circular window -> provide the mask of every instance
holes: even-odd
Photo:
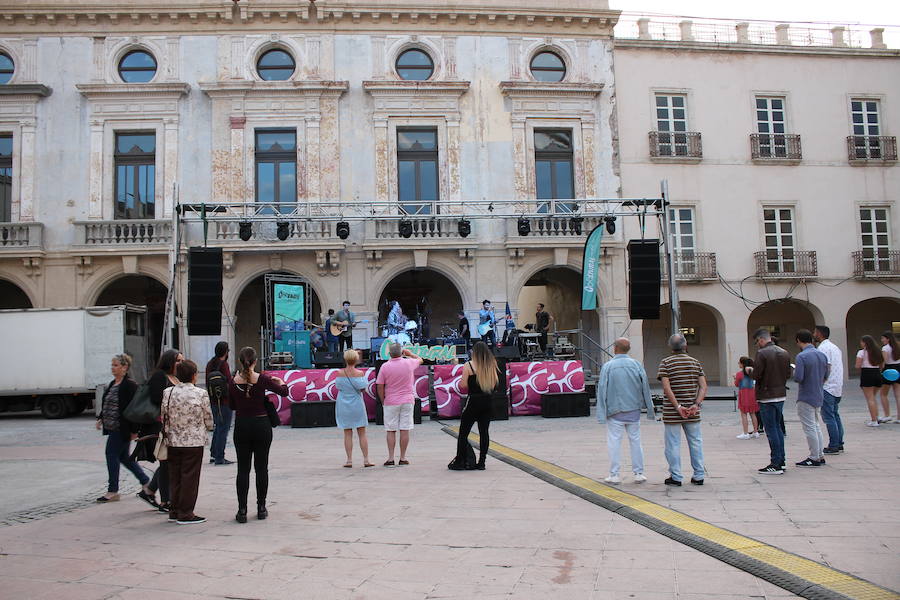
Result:
[[[11,58],[7,54],[0,52],[0,84],[7,84],[11,79],[14,72],[14,64]]]
[[[128,83],[141,83],[151,81],[155,75],[157,70],[157,63],[153,56],[147,52],[142,50],[136,50],[126,54],[119,63],[119,73],[122,80]]]
[[[261,55],[257,63],[257,72],[262,79],[268,81],[281,81],[288,80],[294,72],[295,68],[295,62],[292,56],[286,51],[279,49],[274,49],[268,51]]]
[[[430,56],[424,51],[417,49],[411,49],[403,52],[398,58],[396,62],[396,70],[401,79],[421,81],[429,79],[434,74],[434,64]]]
[[[538,53],[532,60],[530,66],[532,75],[537,81],[548,82],[557,82],[562,81],[566,73],[566,69],[564,61],[556,54],[548,51]]]

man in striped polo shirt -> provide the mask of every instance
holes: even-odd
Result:
[[[669,337],[668,344],[673,353],[660,362],[657,379],[661,381],[665,397],[663,404],[663,420],[665,432],[665,455],[669,467],[670,475],[664,483],[671,486],[682,486],[682,480],[680,446],[682,429],[687,440],[693,473],[690,483],[703,486],[705,475],[700,424],[700,409],[707,391],[707,383],[702,367],[698,361],[687,354],[687,342],[683,335],[676,334]]]

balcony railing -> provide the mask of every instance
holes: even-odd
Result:
[[[869,249],[867,250],[851,252],[854,265],[854,276],[858,278],[868,277],[885,278],[883,277],[900,278],[900,251],[891,251],[884,249]]]
[[[111,221],[97,221],[75,222],[76,232],[76,245],[99,246],[169,246],[172,242],[172,222],[168,220],[115,220]]]
[[[26,250],[38,250],[42,249],[42,234],[43,224],[34,222],[26,223],[0,223],[0,253],[5,252],[12,252]]]
[[[817,277],[817,256],[816,251],[786,250],[781,251],[771,250],[755,252],[756,277],[765,279],[796,278]]]
[[[411,215],[402,221],[394,220],[374,220],[374,234],[376,239],[405,239],[400,233],[401,223],[405,222],[409,223],[411,233],[410,238],[417,238],[444,239],[449,238],[462,239],[459,233],[458,226],[461,217],[416,217]]]
[[[587,235],[596,226],[602,222],[602,218],[592,217],[587,218],[562,216],[548,216],[546,217],[526,217],[529,227],[528,236],[547,237],[575,237]],[[518,229],[520,219],[510,219],[508,226],[509,235],[516,235],[523,237]]]
[[[677,281],[693,281],[714,280],[718,278],[716,262],[716,254],[712,252],[704,252],[686,251],[682,250],[674,253],[675,277]],[[664,281],[668,278],[666,261],[663,259],[663,279]]]
[[[800,134],[771,134],[755,133],[750,135],[751,149],[751,155],[754,160],[791,161],[799,161],[802,157]]]
[[[898,157],[897,150],[897,140],[895,136],[864,136],[866,135],[847,136],[848,152],[848,158],[851,163],[864,163],[868,161],[875,162],[896,162]]]
[[[251,238],[245,242],[240,237],[240,220],[232,221],[214,221],[214,239],[228,242],[247,243],[276,241],[281,242],[278,236],[278,222],[259,222],[251,224]],[[320,241],[325,240],[337,239],[334,231],[335,223],[329,221],[311,220],[291,220],[285,219],[287,226],[287,236],[284,242],[314,240]]]
[[[697,132],[673,132],[649,131],[650,157],[659,158],[698,159],[702,157],[701,133]]]

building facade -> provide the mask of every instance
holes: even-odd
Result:
[[[900,55],[872,37],[871,49],[846,46],[837,32],[829,47],[799,46],[782,27],[778,39],[759,43],[738,25],[731,40],[708,42],[689,24],[680,24],[677,39],[664,39],[644,20],[632,38],[612,36],[620,14],[597,1],[461,0],[452,6],[397,0],[387,9],[372,3],[200,0],[115,7],[92,1],[9,4],[0,41],[0,236],[0,306],[6,308],[148,303],[155,346],[160,344],[168,289],[182,317],[187,305],[185,248],[205,243],[224,250],[223,333],[234,346],[259,345],[265,273],[301,275],[312,290],[311,321],[348,299],[361,322],[355,333],[358,347],[379,333],[387,302],[395,300],[434,337],[455,326],[456,310],[475,316],[483,298],[510,307],[517,324],[532,322],[536,302],[545,303],[561,329],[581,329],[586,361],[598,361],[615,336],[628,335],[650,363],[658,358],[668,321],[629,321],[627,305],[627,239],[659,236],[654,219],[620,218],[615,234],[604,236],[597,311],[580,312],[582,246],[596,219],[575,223],[567,214],[575,199],[658,197],[660,179],[669,182],[683,326],[714,381],[722,381],[748,347],[747,331],[765,324],[786,338],[798,327],[826,321],[839,345],[900,320],[896,294],[900,264],[891,233],[898,231],[896,133],[900,126]],[[458,227],[473,202],[492,202],[528,213],[526,236],[514,216],[472,219],[468,236]],[[333,218],[347,206],[368,202],[391,210],[353,221],[342,238]],[[188,355],[203,360],[217,339],[188,335],[179,316],[177,342]],[[210,212],[205,227],[195,218],[203,203]],[[409,237],[401,236],[397,215],[409,223]],[[191,218],[177,227],[179,204]],[[278,214],[290,215],[280,232]],[[172,257],[177,236],[182,252]]]

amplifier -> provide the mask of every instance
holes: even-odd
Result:
[[[291,404],[291,428],[336,427],[335,410],[336,402],[332,401],[317,401],[315,402],[300,402]]]
[[[317,368],[338,368],[344,366],[343,354],[340,352],[319,351],[314,353],[313,358],[313,362]]]
[[[590,416],[590,408],[589,397],[587,393],[569,393],[567,394],[542,394],[542,402],[541,415],[546,418],[569,417],[577,417]]]

